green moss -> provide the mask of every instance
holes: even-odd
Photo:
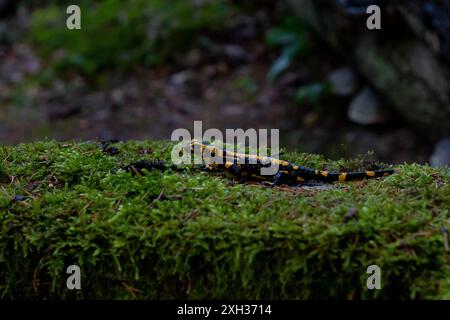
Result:
[[[64,0],[59,3],[49,5],[33,12],[30,31],[28,37],[37,48],[42,57],[52,62],[51,67],[57,71],[70,71],[75,70],[91,76],[96,74],[100,71],[113,67],[119,70],[126,70],[141,66],[151,66],[184,57],[186,50],[198,44],[199,39],[225,26],[227,20],[233,10],[232,5],[225,1],[195,1],[175,0],[171,1],[159,0],[136,0],[132,1],[104,0],[95,2],[84,0],[79,3],[82,14],[81,19],[81,30],[70,30],[65,27],[66,11],[67,5]]]
[[[450,171],[412,164],[399,166],[397,174],[384,179],[336,184],[336,188],[324,190],[269,188],[260,185],[234,184],[222,173],[211,173],[188,168],[184,171],[152,171],[140,176],[133,176],[120,168],[137,159],[169,159],[172,143],[151,141],[119,143],[115,146],[122,152],[114,157],[103,153],[97,142],[63,143],[46,141],[3,147],[0,162],[11,178],[0,183],[0,297],[5,298],[187,298],[191,299],[224,298],[448,298],[450,294],[449,253],[445,251],[441,227],[449,227],[450,190],[448,182]],[[313,167],[334,169],[363,167],[362,161],[330,161],[314,154],[286,153],[283,158]],[[66,267],[78,263],[82,272],[82,290],[74,292],[66,289]],[[366,290],[367,266],[378,264],[382,272],[382,290]],[[350,219],[344,218],[351,208],[356,208],[356,215]]]

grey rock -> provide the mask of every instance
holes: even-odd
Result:
[[[347,96],[351,95],[356,92],[359,85],[359,81],[358,77],[352,69],[348,67],[342,67],[330,73],[327,77],[331,87],[332,93],[341,96]]]
[[[448,32],[448,0],[434,0],[382,1],[386,6],[386,10],[382,10],[382,29],[403,30],[402,36],[384,37],[381,42],[380,33],[368,31],[360,17],[343,14],[343,8],[347,9],[366,1],[362,0],[347,1],[325,0],[319,2],[312,0],[289,0],[296,15],[333,49],[333,54],[344,55],[359,73],[396,112],[405,122],[422,131],[425,136],[432,138],[450,136],[450,113],[445,110],[450,98],[450,68],[448,62],[450,49]],[[436,46],[427,41],[427,36],[430,32],[438,35],[441,57],[436,52]],[[434,35],[431,43],[437,41]]]
[[[359,124],[364,125],[382,124],[387,122],[387,114],[386,109],[381,101],[376,94],[370,87],[366,87],[357,94],[351,102],[349,107],[348,114],[348,118],[352,121]]]
[[[430,158],[430,164],[435,167],[444,166],[450,166],[450,138],[444,138],[437,143],[434,149],[433,153]]]

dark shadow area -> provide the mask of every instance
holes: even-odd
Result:
[[[449,134],[449,5],[444,1],[374,2],[382,8],[382,30],[367,30],[366,1],[276,1],[187,1],[80,1],[82,30],[67,30],[66,25],[68,1],[14,1],[2,0],[0,7],[0,143],[13,144],[51,138],[61,140],[120,139],[168,139],[175,128],[192,128],[194,120],[203,120],[203,128],[280,128],[283,147],[306,152],[322,153],[329,157],[350,157],[372,151],[375,159],[394,163],[411,162],[445,164],[450,159]]]

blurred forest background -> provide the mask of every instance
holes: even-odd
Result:
[[[194,120],[202,120],[204,128],[280,128],[282,146],[305,152],[321,153],[333,158],[365,154],[387,162],[430,162],[434,165],[450,164],[450,117],[449,88],[450,36],[450,5],[448,1],[288,0],[284,1],[192,0],[172,0],[32,1],[0,0],[0,144],[13,144],[38,140],[47,137],[63,140],[120,139],[168,139],[175,128],[192,128]],[[70,3],[81,6],[81,30],[67,30],[66,25],[66,8]],[[366,9],[371,3],[382,7],[382,30],[368,30]]]

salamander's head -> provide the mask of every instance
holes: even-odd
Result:
[[[192,139],[190,145],[191,153],[199,152],[202,154],[203,158],[209,158],[214,157],[217,155],[221,156],[222,154],[219,148],[213,145],[206,141],[200,142],[196,139]]]
[[[200,141],[196,139],[192,139],[190,143],[191,149],[192,150],[193,150],[195,146],[199,146],[199,149],[200,147],[202,151],[210,145],[210,143],[206,141],[200,142]]]
[[[190,143],[191,152],[195,150],[195,146],[198,146],[199,150],[200,150],[204,151],[203,150],[206,146],[206,145],[202,143],[195,139],[192,139]]]

